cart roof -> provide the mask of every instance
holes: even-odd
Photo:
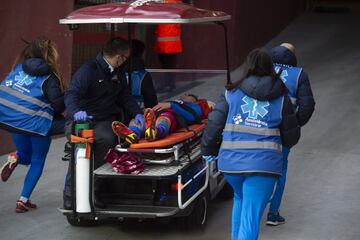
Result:
[[[214,11],[197,8],[191,5],[178,3],[162,3],[158,1],[140,0],[136,1],[104,4],[82,8],[72,12],[65,18],[60,20],[60,24],[78,24],[101,23],[177,23],[181,24],[198,23],[218,22],[221,21],[229,20],[231,16],[222,11]]]

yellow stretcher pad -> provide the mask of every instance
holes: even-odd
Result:
[[[182,128],[171,134],[165,138],[160,140],[152,141],[154,142],[149,142],[143,139],[140,140],[139,143],[135,144],[131,144],[129,148],[134,149],[165,148],[171,146],[184,141],[190,139],[196,135],[204,130],[206,123],[204,120],[202,124],[197,124],[191,125],[187,128],[189,129]]]

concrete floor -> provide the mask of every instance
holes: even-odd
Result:
[[[360,149],[357,145],[360,141],[360,108],[357,100],[360,89],[359,71],[360,67],[360,16],[352,13],[341,14],[307,13],[297,19],[267,45],[271,47],[284,41],[293,42],[297,48],[299,63],[309,74],[316,100],[316,110],[310,122],[302,130],[302,138],[299,144],[292,150],[289,161],[288,180],[281,211],[287,222],[279,227],[267,227],[262,222],[260,239],[275,240],[281,239],[294,240],[306,239],[319,240],[327,239],[346,240],[360,239],[360,229],[358,225],[360,218]],[[63,181],[67,165],[60,160],[65,140],[61,138],[53,141],[43,174],[31,199],[40,206],[38,210],[24,214],[14,214],[14,208],[26,171],[26,167],[19,167],[6,184],[0,184],[0,239],[38,240],[47,239],[87,239],[107,240],[114,239],[197,239],[230,239],[230,229],[232,200],[223,201],[217,200],[211,203],[209,221],[206,229],[203,233],[182,232],[174,222],[164,223],[157,221],[149,221],[127,225],[119,223],[109,223],[89,228],[76,228],[69,226],[64,217],[56,209],[62,204],[62,193]],[[192,89],[194,93],[214,100],[221,91],[225,80],[213,79]],[[4,161],[6,157],[2,156],[0,162]],[[236,79],[237,71],[233,75]]]

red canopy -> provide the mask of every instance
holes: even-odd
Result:
[[[161,3],[160,1],[152,0],[138,0],[138,1],[115,3],[104,4],[82,8],[72,12],[65,18],[60,20],[60,24],[77,24],[100,23],[178,23],[182,24],[189,23],[198,23],[215,22],[229,20],[231,16],[221,11],[213,11],[197,8],[191,5],[186,4],[166,3]]]

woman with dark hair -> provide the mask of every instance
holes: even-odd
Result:
[[[234,203],[232,215],[232,240],[241,239],[252,240],[258,238],[259,226],[263,212],[272,194],[276,182],[281,173],[282,157],[281,149],[282,145],[290,147],[296,144],[300,136],[300,129],[297,122],[296,116],[293,112],[291,102],[287,94],[287,89],[275,72],[270,55],[263,49],[255,49],[247,56],[241,76],[238,81],[230,85],[215,106],[214,110],[209,116],[207,125],[203,135],[201,150],[204,159],[210,162],[218,158],[218,167],[234,190]]]
[[[12,133],[12,138],[15,144],[17,151],[9,155],[8,160],[3,166],[0,171],[2,181],[6,182],[18,164],[26,165],[30,165],[20,197],[16,203],[16,212],[21,213],[34,209],[38,206],[30,202],[29,198],[39,179],[42,173],[46,158],[51,142],[51,135],[62,133],[64,128],[64,119],[61,114],[65,110],[64,99],[65,84],[60,74],[58,60],[58,53],[54,44],[51,40],[44,38],[36,38],[25,46],[22,51],[16,59],[12,70],[6,78],[0,85],[0,127],[4,128]]]

